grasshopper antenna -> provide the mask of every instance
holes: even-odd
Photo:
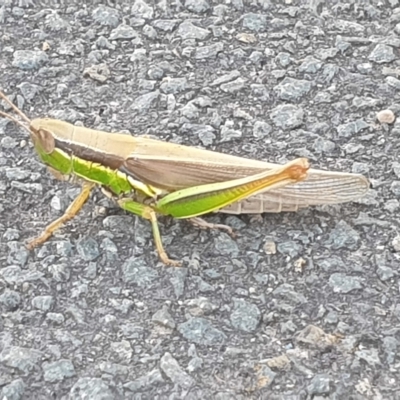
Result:
[[[0,91],[0,97],[25,121],[29,124],[31,122],[29,118],[8,99],[2,91]],[[28,127],[12,116],[10,114],[0,111],[0,115],[12,121],[26,130],[30,133],[31,133]]]

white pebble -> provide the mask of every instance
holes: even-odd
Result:
[[[383,110],[377,113],[377,118],[380,123],[390,124],[394,122],[395,118],[395,117],[394,113],[390,110],[386,109],[388,110]]]

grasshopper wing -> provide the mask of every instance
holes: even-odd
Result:
[[[125,172],[146,183],[170,192],[185,188],[206,184],[226,181],[257,174],[263,171],[280,168],[281,165],[229,155],[221,153],[139,137],[136,142],[135,149],[125,161],[124,166]],[[328,204],[336,204],[355,200],[365,195],[370,186],[369,182],[363,175],[310,169],[307,178],[303,181],[261,193],[219,211],[230,213],[254,213],[292,211],[308,206]]]

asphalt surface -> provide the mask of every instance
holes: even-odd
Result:
[[[232,225],[237,234],[236,239],[221,231],[202,230],[183,220],[159,219],[163,240],[170,257],[184,260],[183,268],[164,267],[157,259],[148,222],[118,209],[97,190],[79,215],[45,244],[30,253],[24,245],[63,212],[79,191],[79,186],[55,180],[39,160],[24,130],[0,118],[0,399],[324,399],[400,399],[398,342],[400,338],[399,271],[400,123],[390,119],[400,113],[400,0],[362,1],[225,1],[197,0],[175,1],[64,2],[52,6],[33,0],[0,0],[0,86],[31,119],[48,116],[98,129],[156,136],[160,139],[278,163],[304,156],[317,168],[366,174],[374,186],[364,199],[339,206],[309,208],[298,212],[254,217],[221,215],[207,216],[207,221]]]

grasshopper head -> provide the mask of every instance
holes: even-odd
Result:
[[[50,154],[54,150],[55,146],[55,142],[57,138],[66,138],[71,137],[71,127],[73,130],[73,126],[65,122],[54,119],[46,118],[42,118],[38,119],[33,119],[30,124],[31,137],[35,147],[40,147],[46,154]]]

